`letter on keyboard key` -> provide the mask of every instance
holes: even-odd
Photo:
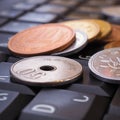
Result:
[[[32,101],[31,103],[26,106],[23,110],[19,120],[84,120],[82,119],[89,120],[95,120],[94,115],[95,111],[92,110],[93,107],[92,106],[95,100],[95,95],[91,94],[81,93],[65,90],[61,90],[53,89],[51,90],[44,90],[39,93]]]
[[[3,90],[0,89],[0,120],[13,120],[17,117],[21,110],[30,100],[31,99],[27,96],[20,94],[17,92],[15,92]]]

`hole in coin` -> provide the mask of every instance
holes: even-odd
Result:
[[[40,69],[46,71],[51,71],[57,69],[53,66],[45,65],[46,66],[41,66]]]

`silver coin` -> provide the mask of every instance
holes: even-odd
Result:
[[[78,31],[76,29],[76,41],[69,47],[61,52],[54,53],[51,55],[57,55],[66,56],[74,54],[78,52],[84,48],[86,46],[87,42],[87,36],[84,32]]]
[[[92,56],[89,61],[88,64],[89,67],[94,76],[103,81],[106,82],[118,84],[120,84],[120,47],[116,48],[113,48],[104,50],[97,53]]]
[[[110,6],[112,7],[108,7],[102,8],[102,13],[108,17],[112,18],[113,19],[119,19],[120,21],[120,6]]]
[[[12,81],[17,82],[28,85],[33,86],[54,86],[66,84],[70,83],[78,79],[82,73],[82,68],[81,64],[80,64],[74,60],[68,58],[55,56],[39,56],[35,57],[32,57],[23,59],[13,64],[10,71],[11,73],[11,75]]]

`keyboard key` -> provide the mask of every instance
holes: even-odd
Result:
[[[9,55],[10,55],[10,53],[7,46],[9,38],[12,37],[12,34],[6,34],[8,33],[4,34],[6,33],[0,33],[0,51],[2,51]]]
[[[114,0],[115,1],[111,0],[102,0],[98,1],[94,0],[90,0],[87,2],[83,4],[91,6],[94,7],[92,6],[100,7],[113,5],[117,2]]]
[[[66,13],[69,9],[64,6],[62,6],[51,4],[45,4],[47,5],[43,5],[39,7],[34,11],[39,12],[44,12],[57,14],[61,15],[62,13],[62,15]]]
[[[57,16],[57,15],[50,13],[40,13],[30,12],[26,14],[19,18],[18,19],[18,20],[23,21],[29,22],[42,23],[48,23],[53,21],[56,20]]]
[[[120,120],[120,116],[117,116],[112,114],[109,114],[105,115],[105,116],[103,120]]]
[[[91,13],[87,14],[89,13],[84,13],[74,12],[69,14],[68,14],[63,18],[66,20],[79,19],[98,19],[103,17],[99,14]]]
[[[15,119],[19,114],[20,113],[22,108],[30,101],[32,97],[27,96],[23,95],[18,92],[9,91],[5,90],[1,90],[0,88],[0,120],[15,120]]]
[[[72,84],[68,89],[73,91],[80,92],[84,92],[94,94],[101,96],[108,97],[112,97],[114,94],[117,88],[117,86],[113,85],[108,85],[110,84],[106,85],[108,84],[104,85],[104,88],[101,88],[97,86],[90,85],[76,84]]]
[[[10,68],[12,64],[13,63],[3,62],[1,63],[0,64],[0,89],[8,90],[15,91],[25,94],[35,95],[35,92],[33,90],[26,86],[20,84],[12,83],[10,80],[10,74],[9,70],[10,72]]]
[[[13,22],[10,22],[6,24],[2,27],[1,26],[0,31],[4,32],[13,33],[21,32],[21,31],[26,29],[37,25],[38,24],[32,23],[16,22],[15,20],[15,22],[11,21]]]
[[[2,25],[6,22],[7,22],[8,19],[4,18],[0,18],[0,25]]]
[[[20,2],[18,3],[13,5],[13,9],[20,10],[30,10],[34,8],[36,6],[33,4],[29,4],[25,2]]]
[[[10,56],[7,61],[7,62],[12,63],[14,63],[18,61],[19,60],[21,59],[16,57]]]
[[[5,52],[0,51],[0,62],[2,62],[6,61],[8,56],[4,53]]]
[[[100,110],[104,111],[104,108],[105,104],[103,104],[107,102],[106,98],[105,100],[104,98],[104,102],[102,98],[96,99],[96,96],[92,94],[80,93],[66,90],[48,89],[50,90],[45,90],[40,92],[27,106],[23,110],[19,120],[57,120],[84,120],[82,119],[89,120],[94,120],[96,117],[96,120],[100,119],[101,116],[100,115],[99,107],[101,108],[100,109]],[[96,104],[97,111],[95,111],[94,106],[95,108],[94,104]],[[94,115],[96,112],[98,116],[94,116]],[[102,108],[101,106],[102,106],[104,107]]]
[[[48,1],[46,0],[26,0],[26,3],[32,4],[36,5],[46,3]]]
[[[76,11],[80,13],[90,13],[91,14],[92,13],[101,14],[100,11],[101,13],[101,8],[100,7],[86,6],[81,6],[79,7],[78,7]]]
[[[120,99],[120,87],[119,87],[114,96],[110,105],[109,113],[112,114],[120,116],[120,101],[119,103]]]
[[[18,10],[14,10],[10,9],[12,10],[6,10],[0,11],[0,17],[11,18],[12,18],[12,19],[17,17],[21,15],[23,12],[23,11]]]
[[[53,4],[62,5],[68,7],[76,7],[74,6],[78,5],[79,1],[77,0],[74,1],[72,0],[68,2],[67,0],[53,0],[49,2]]]

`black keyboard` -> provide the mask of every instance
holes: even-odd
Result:
[[[59,87],[48,88],[36,87],[31,87],[21,84],[11,82],[10,73],[10,68],[12,64],[21,59],[13,54],[8,50],[7,45],[9,38],[18,32],[28,28],[34,26],[41,24],[50,23],[54,23],[68,20],[85,19],[92,18],[97,19],[101,19],[109,21],[101,12],[101,8],[105,6],[120,5],[120,0],[58,0],[0,0],[0,120],[120,120],[120,86],[116,84],[111,84],[103,82],[96,78],[91,75],[88,66],[88,60],[90,56],[99,51],[103,49],[104,43],[90,43],[81,51],[73,55],[67,57],[77,61],[82,64],[83,68],[83,74],[81,78],[75,82],[68,85],[64,85]],[[117,24],[120,24],[118,21]]]

